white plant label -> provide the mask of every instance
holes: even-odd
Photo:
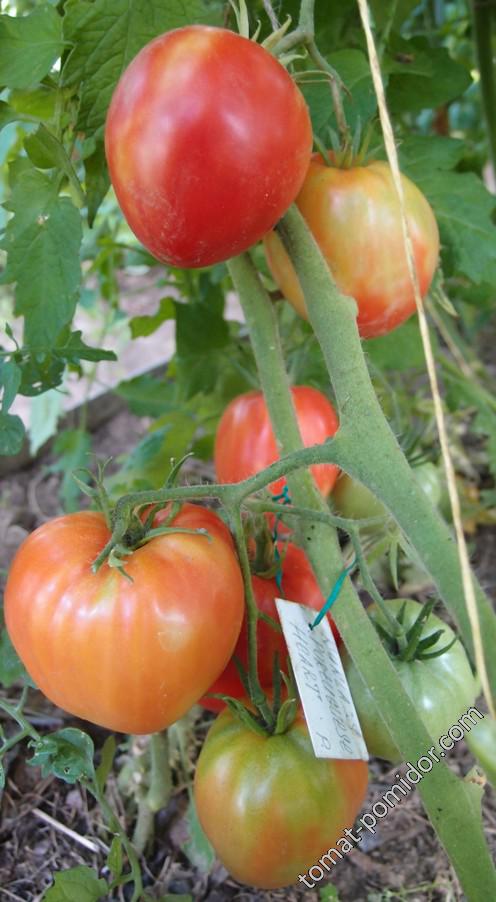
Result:
[[[313,631],[309,628],[316,615],[316,611],[298,603],[277,598],[276,603],[283,632],[286,641],[315,755],[319,758],[356,759],[368,760],[367,750],[335,640],[327,616]]]

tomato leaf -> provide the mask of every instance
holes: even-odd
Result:
[[[414,368],[421,369],[425,368],[425,358],[417,318],[411,319],[387,335],[376,338],[368,339],[364,347],[367,357],[378,367],[383,370],[404,371]]]
[[[101,760],[96,772],[96,781],[99,790],[102,794],[113,763],[117,747],[115,736],[112,733],[105,741],[101,753]]]
[[[190,800],[186,815],[186,821],[189,837],[182,847],[184,852],[192,864],[202,873],[209,873],[215,861],[215,852],[203,831],[199,822],[193,795],[190,790]]]
[[[19,117],[15,110],[4,101],[0,101],[0,130],[10,123],[17,120]]]
[[[21,449],[23,444],[25,432],[23,422],[19,416],[6,413],[0,412],[0,454],[9,456],[17,454]]]
[[[27,761],[30,765],[41,767],[42,775],[46,776],[51,773],[68,783],[72,784],[81,779],[88,780],[94,778],[95,774],[93,761],[94,749],[93,742],[89,735],[79,729],[69,727],[45,736],[39,740],[32,740],[29,744],[34,750],[33,757]]]
[[[62,20],[53,7],[45,3],[26,16],[0,16],[0,84],[13,88],[28,88],[40,81],[49,71],[63,50],[62,27]]]
[[[80,214],[69,197],[59,197],[53,182],[45,175],[31,167],[23,171],[15,183],[8,207],[14,214],[8,223],[1,245],[8,253],[7,267],[1,279],[3,283],[16,282],[16,314],[25,317],[24,335],[27,344],[50,344],[58,335],[62,327],[69,323],[74,313],[81,277],[79,250],[82,235]]]
[[[51,389],[32,398],[30,406],[29,439],[30,443],[30,452],[33,457],[41,447],[56,433],[58,421],[62,411],[64,395],[55,389]]]
[[[54,117],[57,100],[60,101],[60,95],[57,89],[52,85],[51,86],[40,84],[33,90],[14,90],[9,93],[9,104],[17,113],[32,116],[41,120],[48,120]]]
[[[374,113],[376,109],[376,99],[367,58],[363,52],[359,50],[351,49],[338,51],[328,55],[327,59],[341,77],[348,92],[343,95],[343,106],[350,128],[354,130],[358,122],[365,123]],[[329,145],[328,132],[329,127],[337,128],[328,82],[321,82],[316,84],[304,84],[300,86],[309,107],[314,131]]]
[[[220,24],[220,12],[216,7],[211,11],[199,0],[168,0],[167,4],[159,0],[136,0],[132,4],[125,0],[97,0],[93,2],[82,2],[78,0],[70,0],[65,5],[64,36],[73,46],[63,68],[62,77],[63,85],[72,87],[81,86],[81,100],[78,119],[78,129],[91,134],[102,129],[114,87],[124,69],[144,45],[161,33],[193,22],[200,23]]]
[[[85,866],[79,866],[59,872],[54,875],[54,883],[43,895],[43,902],[97,902],[107,896],[109,889],[108,884],[104,879],[100,879],[92,868]]]
[[[432,47],[427,39],[416,37],[407,41],[395,35],[391,42],[388,56],[384,62],[384,70],[389,76],[387,94],[389,106],[392,112],[402,114],[406,111],[417,112],[427,108],[434,108],[458,97],[472,84],[472,78],[467,68],[451,58],[447,49],[442,47]]]
[[[97,141],[93,152],[84,159],[88,223],[90,227],[92,226],[98,209],[110,186],[110,178],[108,172],[103,141]]]
[[[56,459],[50,468],[52,472],[62,472],[63,476],[60,493],[66,511],[73,511],[78,509],[78,501],[80,494],[80,490],[72,476],[72,472],[88,463],[88,457],[91,447],[91,438],[85,430],[77,429],[61,431],[53,447]]]
[[[401,169],[406,174],[417,184],[427,173],[436,170],[453,170],[462,159],[465,149],[464,141],[458,139],[431,135],[407,135],[398,147]]]
[[[0,359],[0,385],[3,389],[1,408],[2,412],[6,414],[10,408],[19,389],[22,374],[20,369],[13,359],[8,361]]]
[[[9,688],[14,684],[21,681],[32,686],[34,686],[27,673],[12,644],[9,636],[5,627],[0,629],[0,682],[5,688]]]
[[[213,286],[208,296],[195,303],[186,304],[175,301],[176,319],[177,376],[179,388],[186,401],[197,393],[213,391],[216,387],[221,369],[226,365],[219,352],[229,346],[229,327],[223,316],[224,300],[223,293]]]
[[[488,192],[480,178],[472,172],[449,172],[461,160],[463,142],[445,138],[410,136],[401,144],[399,149],[402,171],[413,180],[426,196],[433,208],[440,230],[444,270],[447,275],[464,275],[477,285],[487,282],[493,285],[496,278],[496,244],[493,218],[496,205],[496,199]]]
[[[160,300],[158,309],[153,315],[145,315],[133,317],[129,322],[132,338],[143,337],[149,336],[153,333],[166,321],[175,318],[175,311],[173,298],[165,297]]]
[[[174,409],[176,405],[174,398],[175,387],[163,379],[144,374],[133,379],[121,382],[115,389],[115,393],[124,399],[127,403],[131,412],[138,416],[150,416],[157,417],[168,411]]]

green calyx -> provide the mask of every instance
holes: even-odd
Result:
[[[398,628],[394,631],[379,620],[377,616],[371,615],[374,625],[391,657],[401,661],[427,660],[441,656],[447,652],[457,640],[456,636],[449,642],[441,647],[435,648],[444,632],[442,628],[425,635],[425,628],[428,620],[432,613],[436,603],[436,599],[431,599],[421,607],[417,616],[410,626],[405,627],[405,612],[410,600],[405,599],[398,613],[393,616]]]

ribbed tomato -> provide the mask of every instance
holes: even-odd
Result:
[[[405,254],[399,205],[390,169],[387,163],[378,161],[362,166],[345,169],[327,165],[320,154],[314,154],[305,182],[296,202],[316,240],[340,290],[345,294],[354,297],[358,306],[358,329],[364,338],[386,334],[402,323],[415,312],[416,307]],[[406,208],[421,295],[427,294],[438,261],[439,237],[437,225],[431,207],[422,193],[407,177],[402,176]],[[305,301],[297,276],[281,241],[276,233],[270,233],[264,240],[268,264],[275,279],[285,296],[302,316],[307,317]]]
[[[43,524],[24,541],[13,560],[5,592],[5,619],[10,638],[34,682],[50,700],[71,713],[113,730],[132,733],[150,733],[164,728],[178,719],[199,699],[225,667],[238,638],[244,610],[244,594],[241,574],[228,529],[213,511],[185,503],[172,522],[177,528],[206,529],[211,537],[176,532],[154,538],[126,558],[125,569],[132,581],[105,563],[95,575],[90,566],[111,536],[103,516],[96,512],[81,512],[60,517]]]
[[[303,96],[284,67],[260,45],[226,29],[192,25],[165,33],[144,47],[122,75],[113,96],[106,123],[105,146],[112,183],[123,212],[132,230],[156,258],[177,267],[202,267],[241,253],[259,240],[277,222],[295,198],[303,182],[311,155],[312,135],[310,119]]]
[[[280,590],[274,578],[263,578],[253,574],[252,581],[255,598],[260,611],[279,622],[275,601],[275,597],[283,597],[289,600],[300,603],[319,611],[325,602],[309,561],[302,549],[289,542],[282,551],[284,556],[281,563],[282,579]],[[284,670],[287,664],[287,648],[282,633],[278,632],[267,622],[258,620],[257,631],[258,674],[263,689],[270,690],[272,686],[274,657],[278,652],[280,667]],[[209,692],[227,695],[241,699],[246,695],[233,660],[231,660],[223,672],[210,688]],[[246,614],[234,653],[246,669],[248,665],[248,644]],[[204,697],[200,703],[212,711],[221,711],[225,706],[221,700]],[[339,634],[332,618],[328,616],[335,638],[339,640]]]
[[[219,716],[210,729],[198,760],[194,787],[195,799],[200,822],[221,861],[237,881],[265,889],[284,887],[296,882],[336,844],[346,828],[351,828],[364,800],[369,772],[366,762],[358,760],[319,759],[315,757],[305,722],[301,713],[285,734],[263,737],[243,724],[226,711]]]
[[[277,460],[279,455],[264,396],[261,391],[252,391],[234,398],[226,408],[219,423],[215,439],[214,462],[219,482],[238,482],[255,474]],[[304,446],[321,443],[335,434],[339,425],[337,415],[328,399],[317,389],[307,386],[293,386],[291,391],[299,428]],[[311,467],[313,478],[321,493],[326,497],[335,483],[339,470],[334,464],[319,464]],[[282,477],[270,485],[270,491],[275,495],[282,491],[285,481]]]

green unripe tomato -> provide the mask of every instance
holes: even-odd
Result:
[[[386,518],[388,514],[384,506],[367,487],[345,473],[341,473],[333,490],[332,496],[334,501],[336,511],[342,516],[348,519],[362,519],[382,516]],[[417,481],[433,505],[437,506],[441,499],[441,485],[439,473],[435,465],[429,461],[414,468],[413,472]]]
[[[490,783],[496,790],[496,721],[489,716],[491,715],[486,715],[485,718],[466,734],[466,741],[471,751],[484,771]]]
[[[406,691],[415,705],[434,743],[473,705],[478,693],[478,683],[472,672],[466,653],[460,642],[456,641],[447,651],[438,657],[421,660],[404,661],[393,658],[393,664]],[[351,658],[343,647],[342,654],[344,667],[369,754],[397,763],[401,762],[401,756],[382,718],[370,691],[363,682]],[[450,627],[432,613],[425,622],[421,636],[422,640],[442,628],[443,633],[428,652],[432,652],[447,646],[452,641],[454,634]],[[404,621],[404,629],[410,629],[419,614],[422,606],[414,600],[407,600]],[[375,604],[368,609],[369,616],[383,627],[387,627],[387,621]],[[405,599],[393,599],[386,602],[392,613],[398,615]]]

